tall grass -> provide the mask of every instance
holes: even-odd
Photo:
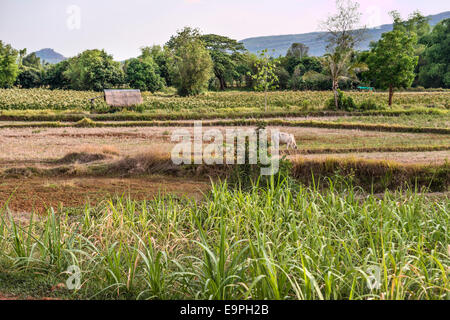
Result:
[[[4,210],[0,224],[0,272],[53,275],[55,284],[68,278],[65,271],[69,265],[78,265],[82,271],[81,289],[65,292],[75,298],[148,299],[448,299],[450,290],[448,276],[450,259],[449,244],[449,216],[450,202],[447,198],[432,200],[412,192],[405,194],[387,192],[383,197],[365,195],[344,181],[330,181],[328,190],[320,192],[314,185],[309,188],[286,181],[263,188],[256,186],[247,190],[232,189],[225,183],[215,184],[202,202],[171,196],[159,196],[152,200],[137,202],[122,198],[106,201],[96,207],[86,206],[81,215],[70,215],[50,210],[47,217],[31,218],[28,223],[18,222]],[[369,270],[375,266],[380,269],[380,288],[368,288]]]

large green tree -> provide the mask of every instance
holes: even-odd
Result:
[[[219,83],[221,91],[226,89],[226,79],[233,79],[235,70],[238,63],[242,61],[243,57],[243,54],[246,50],[243,44],[227,37],[213,34],[202,35],[201,38],[209,52],[213,62],[213,67],[214,73]]]
[[[69,80],[71,88],[77,90],[91,90],[100,91],[104,89],[112,88],[120,85],[124,83],[124,74],[122,69],[120,63],[113,60],[112,56],[107,54],[104,50],[96,50],[87,50],[80,54],[76,57],[69,60],[68,69],[64,72],[64,76]]]
[[[164,80],[167,86],[172,86],[172,80],[169,71],[169,51],[164,48],[158,45],[151,46],[145,47],[141,49],[142,52],[139,58],[145,60],[150,57],[157,65],[159,74]]]
[[[20,72],[17,78],[15,85],[19,86],[22,88],[35,88],[40,87],[43,83],[43,74],[42,70],[30,67],[28,67],[24,65],[20,67]]]
[[[450,88],[450,19],[445,19],[435,26],[432,32],[428,35],[421,38],[420,42],[426,46],[426,48],[422,56],[423,64],[419,72],[419,84],[425,87],[436,87]]]
[[[200,94],[208,88],[209,81],[213,75],[213,63],[210,55],[201,38],[200,32],[196,29],[186,27],[175,35],[171,37],[166,46],[170,53],[170,73],[174,83],[177,88],[179,94],[183,96],[194,95]]]
[[[139,89],[143,91],[149,91],[154,92],[159,90],[164,87],[164,81],[161,77],[159,73],[158,66],[151,57],[144,58],[146,59],[140,58],[141,59],[134,58],[127,61],[125,65],[125,70],[127,82],[129,83],[132,88]]]
[[[40,87],[43,83],[44,75],[45,73],[44,68],[40,59],[34,52],[24,57],[19,57],[19,74],[16,80],[15,85],[23,88],[33,88]],[[26,49],[19,51],[19,56],[26,53]]]
[[[409,33],[399,30],[393,30],[393,31],[385,33],[372,50],[370,55],[367,60],[369,70],[370,78],[375,79],[376,86],[385,89],[389,89],[389,104],[391,107],[393,100],[394,88],[405,88],[410,87],[415,77],[414,71],[419,58],[415,55],[415,50],[414,46],[417,41],[415,33]]]
[[[69,79],[65,75],[70,63],[71,59],[65,60],[56,64],[50,65],[46,68],[43,81],[45,85],[49,86],[52,89],[70,89],[70,83]]]
[[[19,71],[18,66],[16,62],[18,57],[18,51],[12,48],[9,44],[5,44],[0,40],[0,87],[11,87],[14,83],[18,75]]]

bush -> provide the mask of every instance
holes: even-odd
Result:
[[[19,76],[17,77],[16,82],[15,84],[21,87],[22,88],[37,88],[41,86],[42,84],[42,74],[40,70],[32,68],[27,67],[23,67],[20,72]]]
[[[356,110],[358,108],[352,97],[348,96],[345,96],[343,92],[340,90],[338,90],[338,108],[339,110],[352,111]],[[327,107],[332,110],[335,110],[336,108],[334,96],[333,96],[328,100],[327,105]]]
[[[377,104],[374,100],[370,99],[364,101],[359,105],[358,109],[362,111],[371,110],[375,110],[384,109],[384,106],[380,105]]]

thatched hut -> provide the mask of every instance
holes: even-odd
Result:
[[[123,107],[134,106],[143,103],[142,96],[140,90],[130,90],[132,89],[125,90],[109,89],[104,91],[104,97],[106,102],[109,106],[118,107]]]

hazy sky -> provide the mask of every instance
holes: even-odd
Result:
[[[245,38],[257,36],[301,33],[318,31],[318,23],[334,10],[334,0],[125,0],[0,0],[0,39],[16,48],[27,48],[29,52],[48,47],[52,48],[66,56],[72,56],[86,49],[99,48],[111,53],[117,61],[138,55],[140,46],[156,44],[164,44],[173,33],[185,26],[198,27],[204,33],[216,33],[240,40]],[[392,22],[387,12],[396,9],[405,17],[416,9],[427,15],[450,10],[449,0],[383,0],[379,1],[367,0],[360,0],[364,25],[373,26]]]

